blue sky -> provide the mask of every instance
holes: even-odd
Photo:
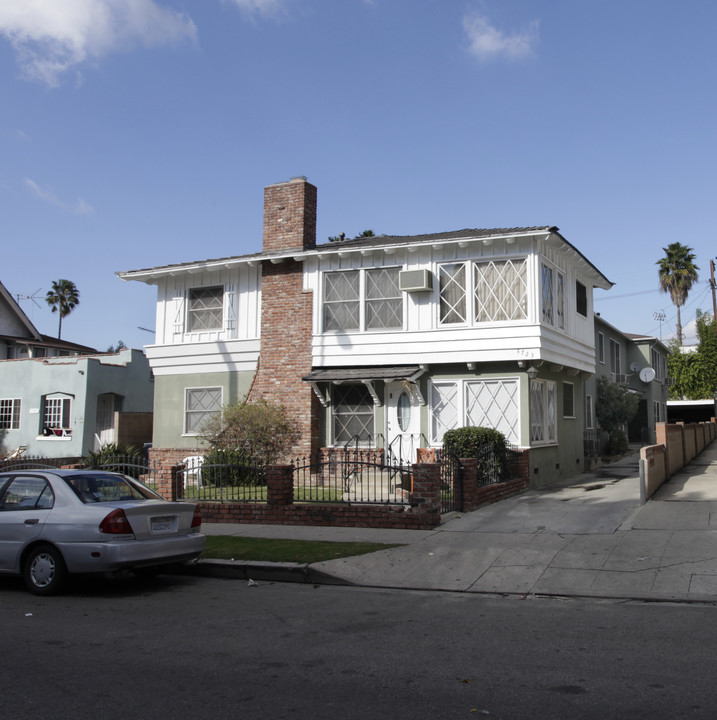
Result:
[[[350,237],[368,228],[387,234],[417,234],[467,228],[554,225],[616,285],[610,292],[596,291],[596,311],[623,331],[669,337],[675,328],[675,309],[658,288],[656,263],[669,243],[678,241],[693,248],[702,272],[682,314],[686,327],[698,308],[712,311],[708,261],[717,254],[712,216],[716,188],[717,48],[717,2],[693,0],[680,4],[653,0],[309,0],[0,0],[0,278],[42,333],[57,335],[57,319],[42,300],[54,279],[69,278],[78,285],[82,302],[63,323],[63,337],[103,350],[120,340],[135,348],[153,342],[154,312],[155,288],[119,280],[114,272],[261,250],[263,187],[302,174],[318,187],[318,240],[343,232]],[[27,298],[38,291],[40,308]]]

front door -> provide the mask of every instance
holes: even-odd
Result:
[[[387,458],[390,463],[409,464],[416,462],[417,449],[421,446],[420,441],[420,406],[417,399],[407,383],[400,381],[395,381],[386,384],[386,438]]]

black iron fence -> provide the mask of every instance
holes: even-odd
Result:
[[[601,430],[593,429],[584,431],[583,440],[583,449],[585,457],[594,458],[601,456],[603,448],[603,438]]]
[[[458,456],[444,450],[436,450],[435,459],[440,465],[441,479],[440,496],[441,494],[441,512],[463,511],[463,467]]]
[[[322,454],[297,459],[292,463],[294,468],[294,502],[384,504],[408,504],[411,490],[411,466],[385,462],[381,452],[362,450],[349,450],[344,452],[330,455]]]
[[[187,459],[177,473],[178,484],[183,488],[184,499],[209,502],[216,501],[265,502],[267,498],[266,467],[259,462],[215,463],[206,463],[200,455]]]

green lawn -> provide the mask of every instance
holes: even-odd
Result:
[[[280,562],[311,563],[369,553],[400,546],[400,544],[387,544],[367,542],[343,542],[288,540],[227,536],[207,536],[207,543],[203,558]]]

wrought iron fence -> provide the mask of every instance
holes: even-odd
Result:
[[[584,456],[594,458],[599,457],[602,453],[602,431],[595,429],[590,430],[585,430],[583,436]]]
[[[343,452],[299,458],[294,461],[294,502],[380,504],[408,504],[411,489],[411,466],[385,462],[382,452],[374,450],[348,450]]]
[[[59,458],[46,458],[41,456],[22,455],[12,458],[5,458],[0,460],[0,472],[5,471],[21,470],[44,469],[59,469],[68,460]]]
[[[443,449],[437,449],[435,452],[435,461],[439,463],[440,467],[441,481],[440,493],[441,497],[441,512],[463,511],[463,467],[458,456],[451,453]]]
[[[249,502],[265,502],[267,498],[266,473],[265,467],[259,463],[206,463],[200,455],[187,459],[177,474],[177,478],[183,489],[185,499],[212,502],[234,501]]]

